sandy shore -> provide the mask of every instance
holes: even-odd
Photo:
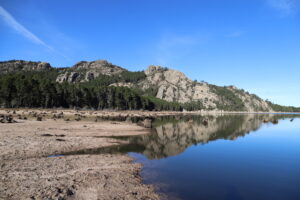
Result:
[[[159,199],[159,197],[153,190],[153,186],[142,184],[139,174],[141,166],[140,164],[133,163],[131,158],[123,154],[73,155],[54,157],[47,157],[50,155],[54,155],[86,149],[117,145],[125,142],[110,138],[100,137],[98,136],[111,136],[143,134],[148,133],[149,130],[131,123],[103,121],[97,122],[90,120],[64,121],[73,116],[75,112],[64,113],[64,118],[56,119],[49,119],[53,111],[39,111],[44,113],[42,121],[37,121],[35,117],[29,116],[27,120],[17,119],[17,115],[27,115],[33,111],[27,110],[20,110],[13,113],[14,117],[18,123],[0,123],[0,199]],[[0,110],[0,114],[7,114],[6,110]],[[86,115],[93,115],[93,113],[86,113]]]

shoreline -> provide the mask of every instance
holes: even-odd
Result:
[[[159,195],[155,193],[154,186],[143,184],[139,173],[143,165],[133,162],[133,158],[126,154],[76,154],[76,152],[89,149],[94,149],[118,145],[126,144],[126,141],[116,139],[108,136],[117,136],[140,135],[149,133],[150,129],[139,126],[128,119],[138,118],[138,120],[172,115],[231,114],[286,114],[286,113],[246,112],[162,112],[136,111],[93,111],[89,110],[83,111],[51,109],[0,109],[0,116],[12,116],[17,123],[0,123],[0,199],[115,199],[160,199]]]
[[[63,119],[51,119],[43,117],[42,121],[38,121],[33,117],[26,120],[13,118],[19,123],[0,123],[0,158],[1,162],[0,169],[0,199],[115,199],[159,199],[159,195],[155,193],[153,185],[144,185],[139,174],[143,165],[133,162],[133,159],[126,154],[114,154],[72,155],[48,157],[48,156],[65,154],[82,150],[105,147],[115,145],[124,144],[127,142],[103,136],[139,135],[148,133],[149,130],[132,123],[126,122],[119,122],[105,121],[95,122],[84,118],[80,121],[66,121]],[[25,110],[18,110],[14,115],[20,115]],[[64,115],[69,117],[73,114],[69,113]],[[5,114],[1,110],[0,114]]]
[[[43,111],[53,113],[53,111],[60,112],[64,112],[73,114],[76,113],[90,113],[103,115],[108,114],[114,115],[117,114],[138,115],[138,114],[146,116],[149,114],[154,114],[166,116],[165,115],[189,114],[300,114],[300,112],[290,112],[274,111],[270,112],[264,111],[234,111],[214,110],[210,110],[188,111],[158,111],[136,110],[97,110],[83,109],[77,110],[73,109],[53,108],[0,108],[0,114],[5,114],[6,111],[16,111],[20,110],[25,111]]]

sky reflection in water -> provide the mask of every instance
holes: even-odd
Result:
[[[235,115],[231,116],[208,117],[209,122],[206,127],[202,122],[205,117],[197,117],[181,119],[172,118],[157,120],[157,125],[152,134],[147,136],[130,138],[131,144],[138,144],[145,147],[137,153],[129,153],[139,162],[143,163],[144,167],[141,174],[145,183],[155,184],[158,192],[171,199],[204,199],[217,200],[221,199],[230,200],[267,199],[278,200],[287,199],[296,200],[300,199],[300,120],[297,116],[269,115]]]

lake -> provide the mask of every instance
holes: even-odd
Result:
[[[96,149],[89,149],[68,153],[64,155],[83,154],[114,153],[126,153],[135,158],[135,162],[142,163],[144,167],[141,172],[144,183],[154,185],[157,192],[161,195],[162,199],[209,200],[300,200],[300,115],[286,114],[251,114],[229,115],[221,115],[199,116],[195,115],[183,116],[172,116],[157,118],[153,123],[153,128],[149,130],[149,134],[137,136],[120,136],[115,138],[128,141],[128,144]]]
[[[137,153],[128,153],[144,166],[141,173],[144,183],[155,185],[156,189],[165,199],[244,200],[264,200],[268,199],[277,200],[300,200],[300,120],[298,115],[225,115],[223,116],[187,116],[182,118],[174,117],[161,118],[154,122],[155,127],[150,135],[127,138],[136,149],[129,150]]]

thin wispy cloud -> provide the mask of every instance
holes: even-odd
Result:
[[[300,0],[267,0],[268,5],[273,8],[276,9],[282,13],[280,14],[287,15],[293,15],[299,12],[300,10]]]
[[[0,16],[6,24],[26,38],[35,43],[43,46],[50,50],[54,51],[54,49],[50,46],[48,45],[38,37],[27,29],[21,24],[7,11],[1,6],[0,7]]]

